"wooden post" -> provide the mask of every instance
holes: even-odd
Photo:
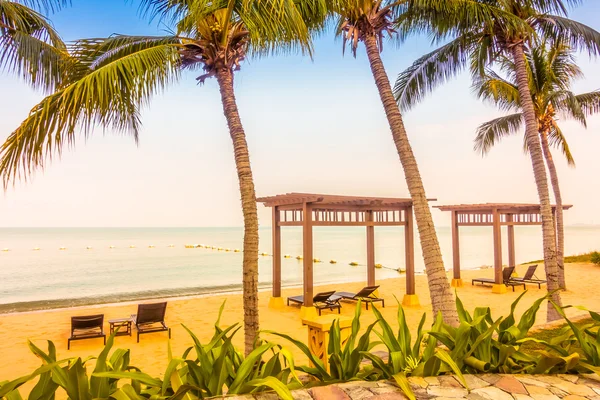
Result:
[[[272,209],[273,214],[272,217],[272,255],[273,259],[272,284],[273,285],[272,292],[272,297],[281,297],[281,227],[279,226],[280,218],[280,212],[278,207],[274,206]]]
[[[508,248],[508,267],[515,267],[516,263],[515,262],[515,248],[514,229],[514,225],[510,224],[513,222],[513,214],[507,214],[507,222],[510,222],[507,226]]]
[[[410,206],[405,209],[405,256],[406,278],[406,292],[402,304],[405,306],[418,306],[419,304],[418,296],[416,295],[415,286],[414,255],[414,246],[413,223],[413,213],[412,206]]]
[[[375,286],[375,263],[374,226],[372,225],[367,225],[366,228],[367,240],[366,244],[367,248],[367,286]],[[373,222],[373,211],[370,210],[365,212],[366,222]]]
[[[304,202],[303,207],[303,285],[304,307],[313,307],[313,243],[312,220],[312,206]]]
[[[459,231],[457,211],[451,211],[451,225],[452,243],[453,265],[453,274],[452,287],[463,287],[463,282],[461,278],[460,261]]]
[[[502,263],[502,252],[501,233],[500,216],[497,209],[493,209],[493,232],[494,254],[494,261],[495,283],[493,286],[493,293],[506,293],[506,287],[503,282]]]

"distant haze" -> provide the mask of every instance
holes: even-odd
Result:
[[[202,86],[196,85],[194,75],[186,74],[181,81],[154,99],[141,118],[144,125],[138,148],[132,138],[98,131],[86,142],[82,137],[74,147],[36,173],[29,182],[10,187],[0,199],[0,227],[119,226],[241,226],[242,218],[231,142],[224,118],[215,81],[209,80]],[[235,90],[248,140],[257,196],[297,191],[306,192],[377,196],[409,197],[403,174],[362,46],[357,59],[342,55],[341,42],[328,35],[317,40],[314,61],[298,55],[249,60],[236,75]],[[501,114],[493,106],[480,103],[471,93],[468,76],[462,76],[436,91],[404,117],[428,195],[438,199],[437,204],[480,202],[538,202],[529,158],[522,152],[522,134],[503,141],[484,159],[472,149],[476,126]],[[560,121],[578,166],[569,169],[559,152],[555,152],[565,202],[575,206],[566,213],[566,224],[600,224],[599,198],[600,117],[589,118],[587,131],[573,122]],[[139,19],[134,5],[119,0],[74,1],[74,6],[51,17],[66,40],[115,34],[164,34],[163,29]],[[4,141],[42,97],[12,76],[0,73],[0,141]],[[428,51],[429,43],[426,38],[414,38],[398,49],[389,43],[382,54],[391,81],[416,58]],[[582,55],[578,59],[586,79],[576,82],[574,92],[585,92],[600,88],[600,72],[597,61]],[[571,17],[600,30],[600,2],[589,1],[571,13]],[[270,210],[258,205],[261,225],[270,225]],[[449,216],[434,210],[436,224],[448,225]]]

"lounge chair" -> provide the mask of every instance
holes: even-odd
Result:
[[[167,302],[161,302],[163,303],[143,304],[139,304],[137,314],[133,314],[131,318],[137,329],[137,342],[139,343],[140,334],[151,333],[155,332],[168,331],[168,337],[171,338],[171,330],[165,325],[164,318],[166,310]]]
[[[104,338],[104,344],[106,344],[106,336],[103,330],[104,314],[99,314],[97,315],[79,316],[71,317],[71,335],[68,339],[68,349],[70,349],[70,343],[74,340],[78,340],[96,338]]]
[[[338,314],[341,313],[341,304],[339,303],[340,297],[335,295],[334,296],[335,291],[329,291],[316,294],[313,298],[313,305],[318,311],[320,316],[323,309],[329,309],[332,311],[337,308]],[[303,295],[287,297],[287,305],[289,306],[291,302],[297,303],[303,305],[304,301]]]
[[[341,299],[345,300],[356,301],[360,300],[365,303],[367,311],[369,308],[369,304],[372,304],[374,302],[381,302],[384,308],[384,299],[376,297],[373,293],[379,288],[379,284],[378,286],[369,286],[365,287],[357,293],[345,292],[335,292],[335,296],[339,296]]]
[[[536,277],[535,272],[537,268],[538,264],[529,266],[527,271],[525,274],[522,278],[518,277],[511,277],[511,281],[517,282],[520,283],[526,283],[537,284],[539,289],[541,289],[541,284],[548,282],[545,280],[543,280]]]
[[[503,282],[507,287],[511,286],[514,293],[515,289],[515,286],[520,286],[522,285],[525,290],[525,285],[523,282],[519,282],[511,280],[511,277],[514,272],[515,267],[507,267],[503,269]],[[472,286],[476,282],[483,284],[496,284],[495,279],[487,278],[476,278],[472,280]]]

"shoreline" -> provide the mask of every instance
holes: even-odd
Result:
[[[0,316],[8,316],[18,314],[27,314],[85,308],[94,308],[136,304],[153,300],[164,300],[168,301],[185,300],[221,296],[226,296],[242,294],[242,285],[233,287],[221,286],[207,287],[204,292],[200,287],[197,293],[185,293],[197,288],[189,288],[171,289],[167,291],[151,293],[146,291],[122,293],[122,301],[118,299],[119,295],[105,295],[93,297],[91,296],[63,299],[38,300],[0,304]],[[344,284],[351,284],[362,282],[364,279],[352,280],[341,279],[319,282],[317,286]],[[282,289],[289,289],[302,288],[302,282],[297,283],[282,283]],[[271,290],[271,283],[259,283],[259,294]],[[407,273],[403,272],[396,277],[386,277],[377,281],[381,283],[392,280],[405,277]],[[488,265],[471,268],[464,268],[463,271],[472,271],[490,269]],[[415,272],[415,276],[426,275],[422,272]],[[446,269],[446,273],[450,273],[452,269]]]

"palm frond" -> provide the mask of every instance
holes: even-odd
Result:
[[[44,41],[20,31],[17,31],[12,34],[0,37],[0,66],[11,73],[21,77],[25,82],[35,88],[50,92],[62,82],[68,69],[72,65],[72,61],[66,49],[60,49]]]
[[[554,121],[550,130],[548,133],[549,145],[558,148],[562,153],[566,159],[569,166],[575,167],[575,162],[569,146],[567,141],[556,121]]]
[[[571,91],[565,90],[551,92],[548,97],[549,101],[557,112],[561,115],[567,118],[571,118],[579,122],[585,127],[587,127],[586,114],[576,96]]]
[[[469,55],[477,39],[469,34],[458,38],[422,57],[417,60],[408,68],[399,75],[395,83],[394,90],[394,94],[399,107],[404,110],[408,110],[436,88],[455,76],[463,70],[467,63]]]
[[[0,172],[5,186],[19,178],[26,179],[38,167],[43,168],[46,160],[60,155],[65,145],[73,145],[77,131],[81,131],[84,136],[88,136],[96,125],[119,132],[132,134],[137,139],[139,128],[139,112],[155,92],[162,89],[179,76],[179,61],[178,46],[175,38],[150,38],[141,45],[139,37],[113,37],[105,40],[81,41],[74,45],[73,53],[79,56],[78,73],[68,85],[49,96],[32,109],[28,117],[8,138],[0,149]],[[95,66],[93,60],[101,59],[105,55],[104,60]],[[109,44],[115,42],[121,43],[115,48]]]
[[[71,64],[66,47],[58,34],[47,19],[36,11],[20,3],[9,1],[0,1],[0,68],[10,73],[21,77],[27,83],[38,89],[42,89],[49,92],[59,85],[66,71]],[[40,3],[39,7],[45,5]]]
[[[575,97],[585,115],[589,116],[600,113],[600,90],[590,92],[586,93],[577,95]]]
[[[577,50],[586,51],[591,55],[596,56],[600,55],[600,32],[584,24],[564,17],[552,15],[541,15],[536,18],[536,24],[545,37],[549,38],[555,41],[562,41],[568,43],[571,48]]]
[[[30,8],[43,11],[45,13],[50,13],[58,11],[63,8],[67,6],[71,5],[71,0],[19,0],[22,4]]]
[[[520,130],[523,125],[523,118],[521,113],[517,113],[494,119],[480,125],[476,131],[476,137],[474,141],[474,150],[483,156],[487,154],[493,146],[503,138],[507,136],[515,134]]]
[[[503,78],[492,70],[488,70],[486,75],[482,76],[473,76],[473,82],[472,89],[477,96],[482,100],[491,102],[504,111],[515,110],[520,108],[520,99],[518,89],[516,85]]]

